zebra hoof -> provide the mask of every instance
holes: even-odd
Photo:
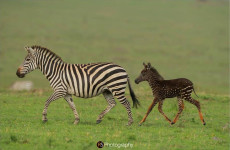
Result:
[[[101,123],[102,120],[96,120],[96,124],[97,124]]]
[[[74,122],[75,126],[76,125],[80,122],[80,119],[77,120],[77,118]]]
[[[142,126],[142,123],[139,123],[139,126]]]
[[[43,123],[45,123],[49,120],[47,119],[42,120]]]
[[[132,120],[132,122],[128,122],[127,126],[131,126],[133,122]]]
[[[206,125],[206,122],[203,122],[203,125]]]
[[[171,125],[176,124],[173,122],[171,122]]]

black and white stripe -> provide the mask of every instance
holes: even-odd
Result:
[[[72,94],[78,97],[87,98],[96,96],[100,94],[101,94],[104,89],[109,89],[112,93],[114,95],[120,94],[120,93],[124,92],[125,88],[126,88],[128,76],[125,70],[119,66],[111,63],[99,63],[97,64],[88,64],[84,65],[72,64],[63,64],[64,66],[64,70],[60,75],[60,77],[69,94]]]
[[[111,63],[102,63],[80,64],[72,64],[66,63],[58,56],[51,51],[45,48],[38,46],[34,46],[30,47],[26,47],[28,54],[25,59],[24,63],[18,68],[17,75],[20,77],[24,77],[28,73],[35,69],[40,69],[49,81],[51,86],[54,90],[53,94],[46,102],[45,107],[43,113],[43,121],[47,121],[46,114],[47,116],[47,109],[50,103],[51,102],[63,96],[73,110],[75,115],[75,124],[79,123],[79,117],[76,110],[75,106],[72,100],[72,95],[83,98],[88,98],[103,94],[108,103],[108,107],[100,114],[97,120],[97,123],[101,122],[101,121],[104,116],[111,108],[115,106],[114,96],[118,99],[120,103],[124,105],[127,110],[129,119],[129,125],[133,122],[132,115],[129,103],[125,97],[125,90],[128,82],[130,92],[135,108],[139,103],[134,94],[129,83],[128,74],[123,68],[118,65]]]

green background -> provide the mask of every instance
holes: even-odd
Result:
[[[209,149],[229,149],[229,133],[230,129],[229,116],[229,2],[225,0],[116,0],[87,0],[83,1],[77,0],[0,0],[0,150],[13,149],[97,149],[96,145],[97,141],[112,143],[131,143],[135,146],[131,149]],[[61,57],[66,62],[72,63],[113,62],[120,65],[126,69],[130,77],[132,86],[141,104],[140,109],[132,109],[134,122],[131,127],[124,126],[127,122],[127,115],[125,109],[119,102],[105,117],[101,124],[96,124],[97,117],[107,104],[102,95],[89,99],[73,98],[81,120],[77,126],[73,125],[74,117],[72,112],[65,100],[58,100],[50,104],[48,111],[48,122],[44,125],[41,120],[45,100],[51,95],[52,91],[48,82],[39,70],[29,73],[24,79],[19,79],[15,74],[18,67],[23,61],[26,54],[23,46],[39,45],[50,49]],[[139,128],[138,123],[144,115],[153,98],[150,88],[147,83],[133,84],[143,67],[142,62],[151,62],[165,79],[184,77],[190,79],[194,84],[198,98],[193,95],[194,98],[200,101],[203,114],[207,125],[203,126],[200,120],[195,106],[185,102],[185,108],[176,125],[170,126],[155,107],[144,124]],[[9,88],[15,81],[30,80],[34,82],[34,90],[18,92],[10,91]],[[178,111],[176,99],[167,99],[164,104],[163,109],[169,118],[173,119]],[[125,96],[131,101],[128,91]],[[118,149],[114,148],[104,147],[104,149]]]

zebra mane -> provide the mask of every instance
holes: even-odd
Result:
[[[45,51],[46,51],[55,56],[55,57],[60,59],[61,61],[62,59],[62,58],[53,52],[49,49],[41,46],[34,45],[32,46],[31,47],[31,48],[40,52]]]
[[[154,75],[155,78],[159,80],[164,80],[164,79],[154,67],[151,67],[150,70]]]

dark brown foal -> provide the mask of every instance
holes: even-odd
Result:
[[[147,112],[143,119],[141,120],[140,125],[144,122],[151,111],[156,104],[159,103],[158,105],[158,109],[159,111],[165,118],[170,124],[175,124],[178,119],[184,108],[184,105],[183,100],[185,100],[195,105],[198,109],[199,115],[201,120],[204,126],[206,124],[204,120],[202,115],[199,101],[196,100],[191,97],[191,94],[194,90],[193,84],[190,80],[183,78],[176,79],[170,80],[164,80],[164,79],[158,72],[154,67],[153,68],[149,62],[146,66],[143,62],[144,68],[141,72],[140,76],[135,80],[135,83],[138,84],[143,81],[147,81],[152,89],[153,94],[155,97],[152,103],[149,107]],[[177,96],[179,109],[177,114],[173,121],[170,120],[164,113],[162,109],[163,101],[167,98],[172,98]]]

